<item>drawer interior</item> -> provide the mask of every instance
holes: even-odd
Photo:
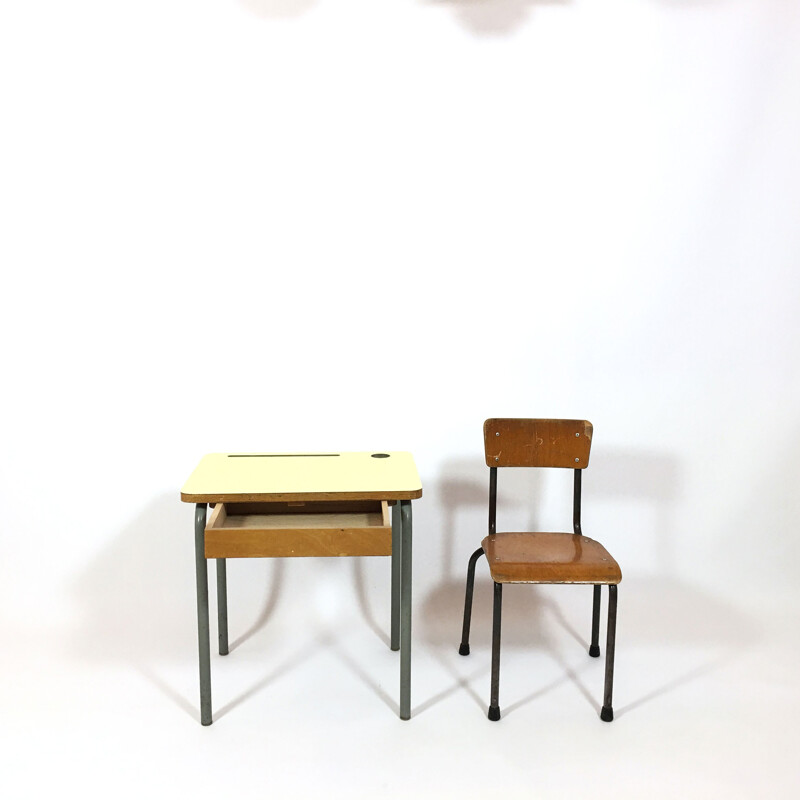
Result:
[[[327,501],[325,502],[305,502],[231,503],[223,504],[225,514],[220,527],[245,529],[250,528],[268,529],[295,528],[358,528],[381,527],[389,523],[387,502],[375,501]]]
[[[215,507],[206,525],[205,554],[207,558],[378,555],[391,555],[391,521],[387,501],[343,501],[221,503]]]

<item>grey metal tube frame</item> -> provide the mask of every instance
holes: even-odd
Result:
[[[392,515],[391,597],[391,650],[400,650],[400,719],[410,720],[411,712],[410,708],[412,565],[412,513],[410,499],[395,502]],[[211,680],[210,671],[210,634],[207,560],[205,556],[205,531],[208,505],[200,503],[195,506],[195,546],[201,724],[205,726],[212,724]],[[227,608],[227,587],[226,560],[221,558],[216,560],[219,654],[229,654]]]
[[[204,544],[206,520],[206,503],[196,504],[195,515],[195,547],[196,571],[199,661],[201,724],[206,726],[212,723],[210,664],[208,575]]]
[[[392,651],[400,650],[400,606],[401,584],[401,557],[402,543],[401,512],[400,502],[396,501],[392,508],[392,546],[391,569],[391,625],[390,646]]]
[[[219,655],[229,655],[227,607],[227,593],[226,560],[223,558],[216,558],[217,587],[218,627],[218,635]]]
[[[410,719],[411,714],[410,703],[411,641],[412,609],[412,513],[410,500],[401,500],[400,505],[401,529],[401,546],[400,559],[401,563],[400,614],[400,717],[403,721]],[[396,558],[396,554],[393,549],[392,560]]]

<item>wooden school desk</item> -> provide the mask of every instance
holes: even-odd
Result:
[[[181,501],[195,503],[195,543],[200,674],[201,721],[204,726],[212,723],[207,559],[217,559],[219,654],[228,655],[226,557],[391,556],[391,650],[400,650],[400,718],[410,719],[410,681],[412,530],[411,500],[422,496],[422,486],[411,454],[401,452],[367,453],[251,454],[206,454],[181,490]],[[208,519],[207,504],[215,505]]]

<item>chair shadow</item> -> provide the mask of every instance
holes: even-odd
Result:
[[[444,582],[452,581],[466,572],[466,560],[469,554],[474,551],[487,532],[488,508],[488,470],[480,459],[451,459],[442,465],[442,477],[435,485],[442,511],[441,530],[441,575]],[[536,508],[541,500],[543,491],[541,483],[530,480],[529,470],[508,471],[498,483],[498,525],[502,524],[504,510],[526,511],[528,529],[534,530],[538,527]]]
[[[654,511],[651,533],[659,574],[647,580],[626,578],[620,589],[619,634],[640,644],[653,634],[652,619],[659,619],[658,642],[714,644],[729,658],[755,637],[753,623],[738,611],[674,577],[674,508],[682,490],[682,471],[674,456],[662,452],[605,448],[593,454],[592,469],[584,485],[585,502],[595,508],[606,502],[618,503],[643,502]],[[424,635],[431,648],[441,647],[438,643],[451,639],[455,653],[461,624],[467,558],[485,533],[488,494],[485,484],[486,470],[481,459],[455,459],[443,464],[439,487],[444,511],[442,528],[444,572],[442,582],[427,597],[424,606]],[[508,705],[506,714],[538,698],[565,680],[570,680],[598,713],[601,705],[579,677],[584,668],[576,669],[557,647],[558,637],[548,635],[546,625],[554,625],[587,651],[591,610],[590,592],[584,602],[585,636],[578,632],[572,623],[576,596],[546,588],[529,586],[526,603],[515,606],[515,597],[526,597],[514,591],[504,592],[503,646],[518,647],[534,646],[549,652],[563,670],[566,677]],[[530,509],[527,530],[538,530],[537,509],[543,501],[542,480],[514,480],[517,476],[504,474],[498,485],[498,526],[503,529],[503,510],[516,504],[519,517],[519,496]],[[491,582],[484,580],[485,590],[476,579],[472,621],[472,648],[490,648],[491,622]],[[655,699],[720,665],[719,655],[619,708],[618,717]],[[463,563],[454,565],[454,552],[459,551]],[[601,625],[601,651],[604,647],[604,619]],[[446,697],[458,684],[439,694]],[[664,608],[672,611],[665,623]],[[636,622],[632,631],[629,626],[632,618]],[[595,661],[587,657],[587,668]]]
[[[484,666],[473,669],[471,673],[464,675],[460,673],[445,656],[444,651],[440,648],[432,652],[440,664],[451,676],[453,680],[452,684],[421,703],[412,710],[412,717],[424,712],[461,690],[463,691],[485,712],[488,708],[483,699],[472,687],[471,682],[485,673]]]
[[[615,684],[615,715],[617,719],[664,697],[732,662],[756,644],[761,634],[755,620],[721,600],[679,580],[666,578],[628,579],[621,584],[617,632],[616,672],[624,655],[627,640],[638,646],[662,646],[667,642],[679,648],[695,647],[705,652],[697,664],[630,700],[624,698],[624,687]],[[502,637],[504,650],[537,649],[550,655],[561,668],[563,675],[502,707],[504,717],[537,700],[569,681],[598,715],[601,709],[602,683],[591,689],[580,676],[587,671],[602,672],[605,661],[605,617],[608,602],[605,591],[601,613],[600,659],[588,656],[591,615],[591,587],[573,587],[570,593],[561,588],[522,586],[520,592],[504,592]],[[420,636],[452,678],[449,685],[420,704],[417,712],[430,709],[446,698],[462,690],[487,713],[490,666],[486,658],[480,668],[464,675],[458,666],[463,657],[458,657],[464,598],[464,585],[455,582],[438,586],[425,599],[421,613]],[[491,581],[475,579],[470,641],[472,653],[490,654],[492,619]],[[481,697],[469,684],[478,677],[486,680],[486,697]],[[580,648],[564,653],[563,641],[574,641]],[[576,629],[576,618],[584,624],[585,636]],[[575,663],[582,649],[586,661]]]

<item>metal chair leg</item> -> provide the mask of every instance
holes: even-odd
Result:
[[[499,706],[499,678],[500,656],[501,622],[502,600],[502,584],[495,582],[494,587],[492,650],[491,698],[488,714],[488,718],[493,721],[499,720],[501,716]]]
[[[475,570],[476,565],[478,558],[484,554],[483,548],[478,548],[469,559],[465,599],[464,613],[461,643],[459,649],[459,654],[465,656],[470,654],[469,638],[470,630],[473,595]]]
[[[600,653],[599,642],[600,604],[601,602],[601,585],[593,585],[593,603],[592,622],[591,643],[588,654],[592,657],[599,657]]]
[[[617,585],[609,585],[609,601],[607,631],[606,660],[604,696],[604,703],[600,715],[602,720],[608,722],[614,720],[612,699],[614,666],[617,599]]]

